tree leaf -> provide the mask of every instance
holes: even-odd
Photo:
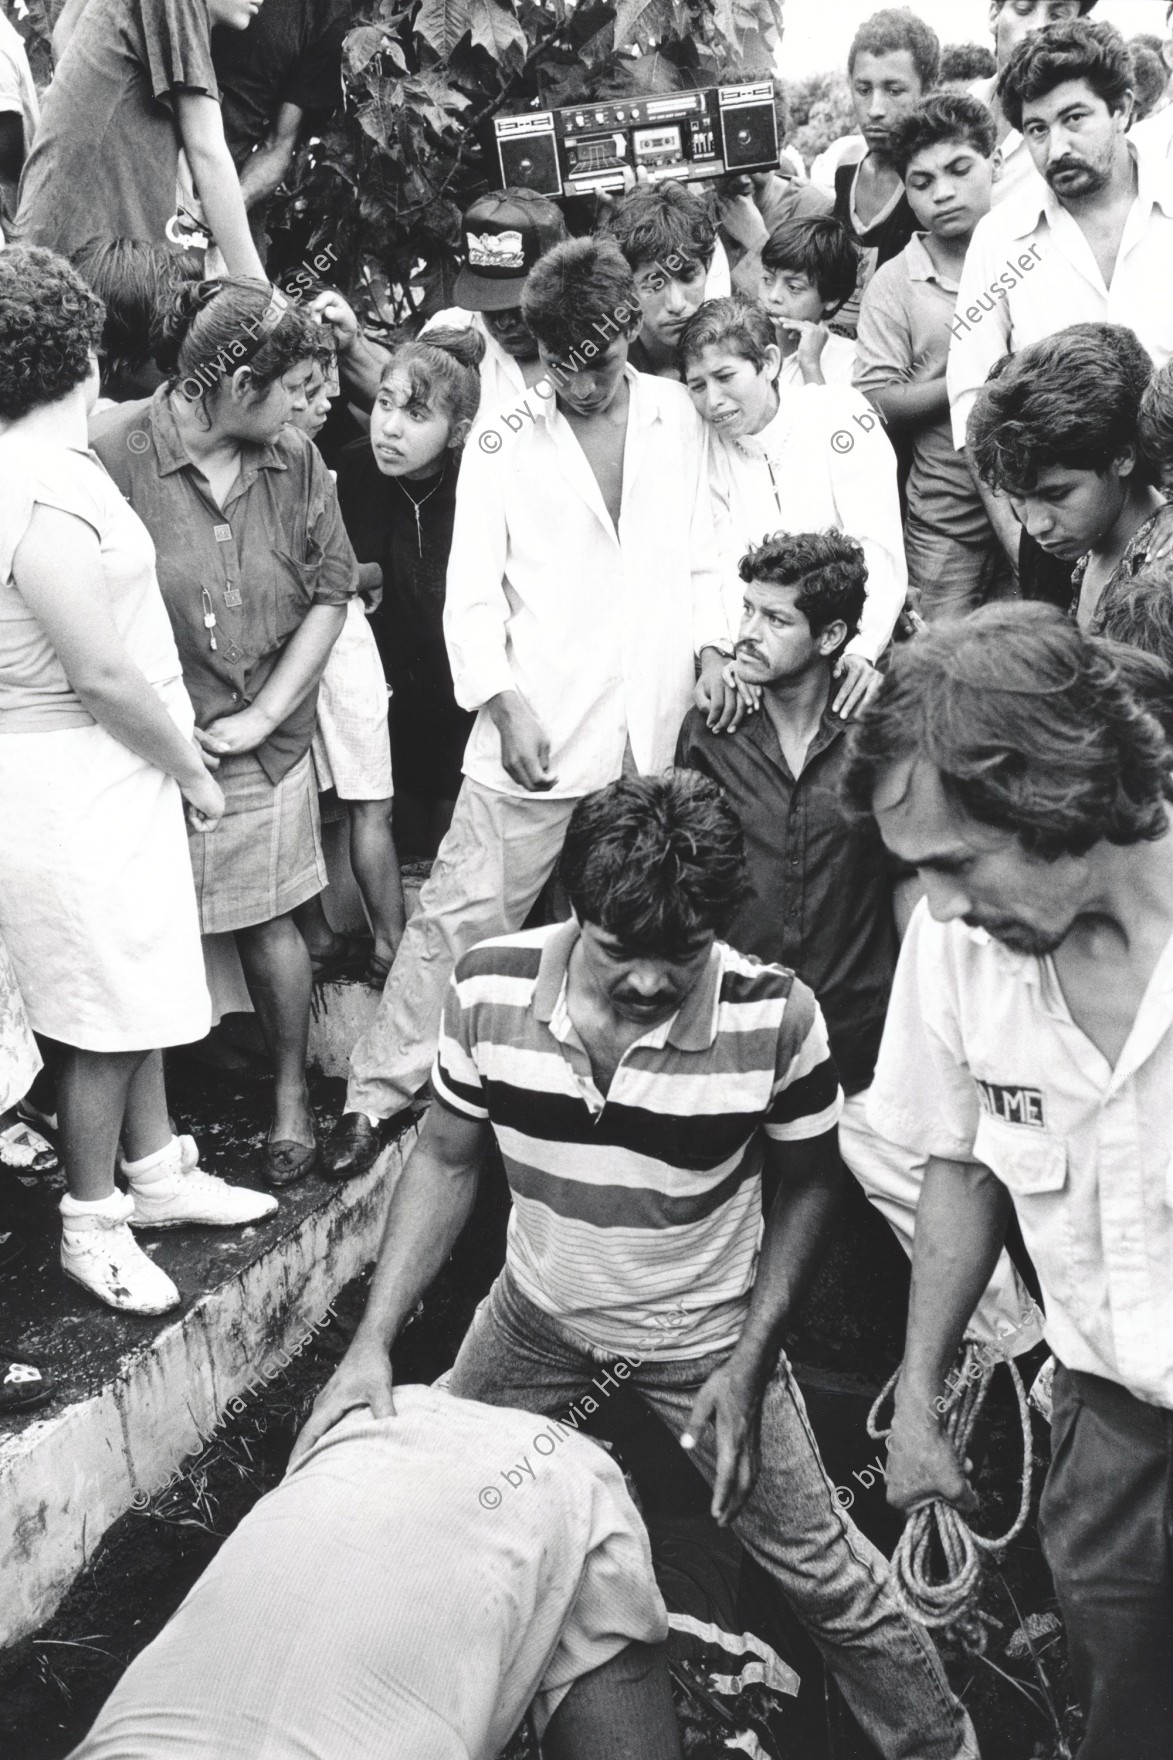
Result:
[[[634,38],[640,20],[651,8],[657,4],[657,0],[620,0],[616,9],[614,33],[614,47],[617,49]]]
[[[345,39],[345,51],[349,70],[352,76],[358,76],[379,54],[388,54],[402,71],[407,71],[407,63],[401,46],[381,28],[373,25],[364,25],[350,32]]]
[[[414,23],[415,33],[430,45],[442,57],[447,58],[460,40],[470,29],[472,0],[423,0]]]
[[[483,47],[497,62],[505,62],[513,52],[518,60],[524,60],[528,44],[526,33],[514,14],[492,0],[471,0],[471,40],[474,46]]]

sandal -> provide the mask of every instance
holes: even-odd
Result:
[[[0,1166],[16,1172],[48,1173],[59,1169],[59,1157],[49,1142],[22,1119],[16,1119],[0,1127]]]
[[[320,955],[310,954],[314,984],[321,984],[361,974],[372,955],[372,938],[368,935],[343,935],[338,937],[331,951]]]

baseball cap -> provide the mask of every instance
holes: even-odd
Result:
[[[528,272],[543,255],[568,236],[562,213],[553,203],[528,191],[509,190],[484,196],[472,204],[462,219],[461,241],[462,266],[455,285],[454,298],[459,306],[472,311],[496,311],[520,306],[522,290]]]

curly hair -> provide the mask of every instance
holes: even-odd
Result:
[[[255,392],[263,393],[292,367],[315,357],[320,338],[318,327],[296,304],[263,282],[241,278],[187,282],[178,289],[162,318],[154,357],[170,391],[177,389],[207,412],[206,396],[218,388],[222,378],[247,365]]]
[[[907,8],[888,8],[875,13],[860,25],[850,46],[847,65],[848,76],[852,75],[857,57],[862,53],[878,55],[908,51],[922,88],[926,91],[937,83],[940,64],[940,42],[934,31],[920,18]]]
[[[933,764],[950,801],[973,820],[1014,834],[1026,852],[1047,860],[1085,853],[1101,839],[1121,846],[1159,839],[1167,831],[1166,802],[1173,800],[1171,757],[1161,725],[1136,687],[1137,671],[1127,650],[1085,633],[1057,608],[1037,602],[991,604],[955,623],[939,626],[895,650],[890,671],[850,734],[843,790],[849,805],[869,815],[879,773],[897,760],[916,756]]]
[[[671,768],[658,776],[623,778],[579,800],[570,817],[558,870],[578,918],[616,937],[623,947],[646,957],[674,957],[705,932],[722,932],[748,889],[744,845],[739,821],[716,784],[696,771]]]
[[[1091,21],[1081,18],[1053,24],[1021,41],[1000,75],[996,91],[1004,115],[1013,129],[1021,131],[1024,104],[1037,100],[1067,81],[1084,80],[1112,111],[1119,108],[1134,79],[1128,47],[1120,33],[1106,21]]]
[[[939,91],[931,94],[911,111],[896,120],[889,143],[889,155],[901,177],[905,176],[911,158],[920,151],[943,142],[964,142],[987,160],[993,155],[996,143],[995,124],[988,108],[968,93],[959,91]]]
[[[842,644],[827,658],[832,660],[857,631],[866,597],[867,567],[862,548],[855,540],[836,529],[818,533],[775,533],[750,549],[739,561],[739,577],[747,583],[753,581],[799,587],[794,607],[805,616],[813,638],[818,636],[831,624],[840,620],[847,625]]]
[[[654,263],[669,274],[686,264],[708,268],[715,250],[716,229],[702,202],[686,188],[674,183],[639,187],[623,198],[609,215],[600,235],[614,239],[634,272]]]
[[[1131,446],[1137,450],[1136,474],[1141,481],[1149,480],[1150,468],[1139,447],[1138,426],[1142,403],[1154,364],[1133,330],[1118,324],[1082,323],[1071,325],[1003,360],[979,392],[967,424],[966,444],[982,482],[1013,495],[1033,491],[1042,472],[1054,466],[1105,473]]]
[[[832,215],[793,216],[780,224],[770,233],[761,251],[762,268],[771,272],[782,270],[806,274],[825,306],[840,306],[855,292],[859,270],[860,252],[847,228]]]
[[[722,347],[748,361],[759,371],[766,365],[766,350],[776,346],[774,328],[767,314],[757,303],[737,294],[704,302],[683,328],[677,348],[677,359],[683,373],[709,347]]]
[[[39,407],[59,401],[88,379],[92,351],[96,352],[102,336],[105,312],[102,302],[64,258],[44,248],[14,245],[0,252],[0,420],[17,421]]]

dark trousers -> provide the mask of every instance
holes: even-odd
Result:
[[[1077,1760],[1168,1760],[1173,1751],[1173,1413],[1139,1401],[1116,1383],[1059,1366],[1055,1373],[1051,1464],[1040,1508],[1040,1532],[1067,1630],[1072,1678],[1086,1718],[1086,1733]]]

